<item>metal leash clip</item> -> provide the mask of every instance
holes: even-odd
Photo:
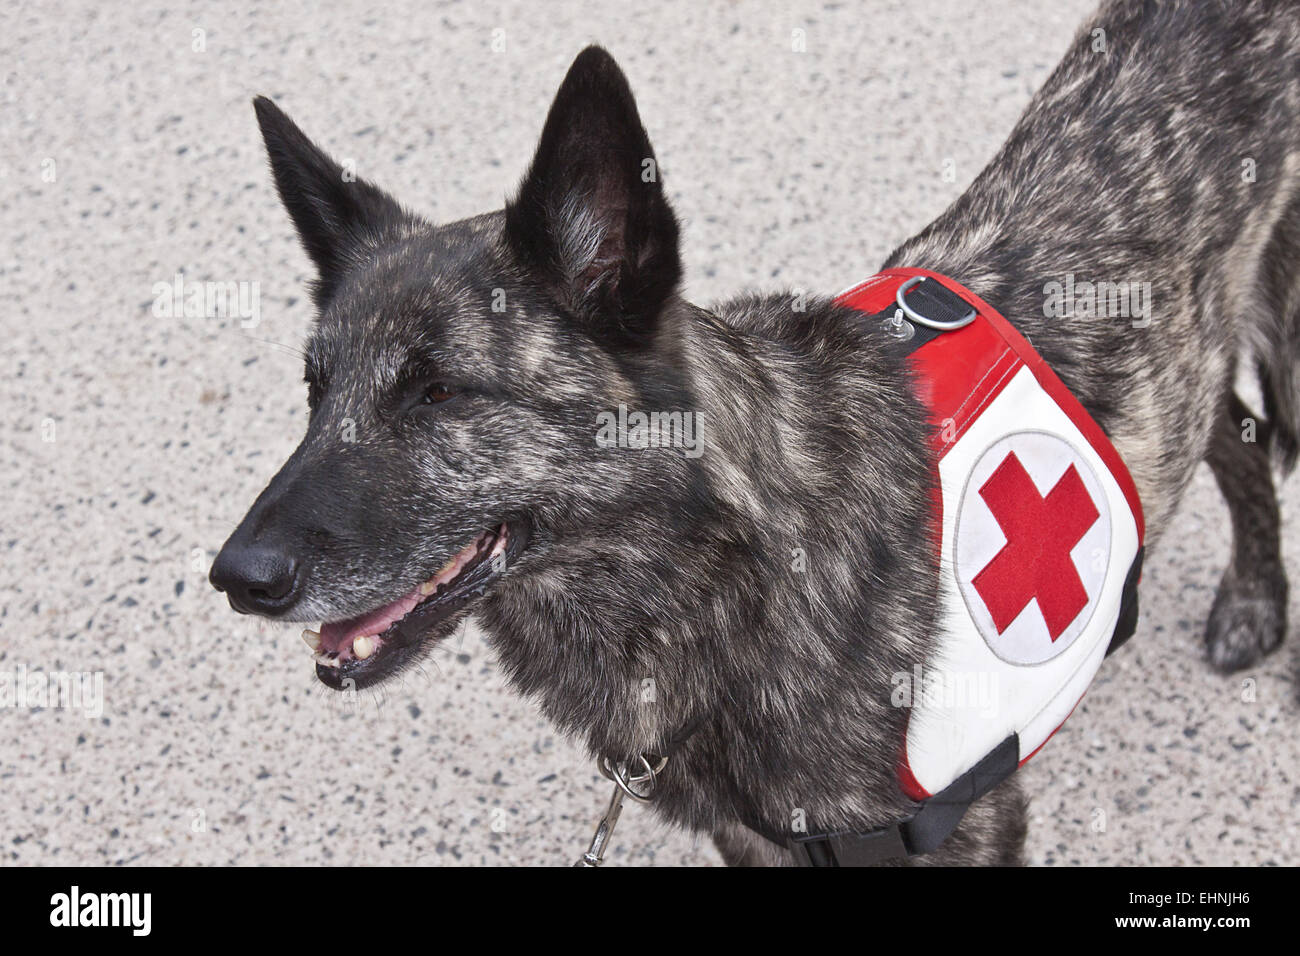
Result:
[[[599,759],[597,765],[601,774],[614,782],[615,787],[607,809],[598,824],[589,848],[574,865],[578,867],[599,867],[602,862],[621,812],[624,798],[628,796],[640,803],[649,803],[653,797],[657,784],[657,776],[666,766],[668,758],[654,755],[641,754],[633,761],[615,763],[605,756]],[[632,770],[638,765],[642,772],[633,775]]]

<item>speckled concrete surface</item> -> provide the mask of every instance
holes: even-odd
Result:
[[[871,272],[887,250],[942,209],[991,156],[1092,5],[1090,0],[905,0],[869,3],[700,4],[679,0],[604,9],[573,4],[403,3],[262,7],[4,3],[4,105],[0,114],[3,456],[0,460],[0,669],[103,671],[106,710],[99,720],[64,710],[0,708],[0,861],[19,863],[553,864],[576,856],[608,794],[579,752],[509,690],[473,628],[402,684],[349,704],[317,686],[297,631],[238,619],[205,584],[203,566],[297,439],[305,421],[297,348],[311,319],[303,285],[310,272],[270,185],[248,98],[266,92],[335,153],[435,218],[452,219],[497,206],[525,167],[550,98],[572,56],[589,40],[607,44],[628,70],[685,225],[689,292],[702,301],[748,284],[835,290]],[[1200,660],[1200,632],[1226,552],[1226,513],[1203,473],[1143,580],[1144,617],[1137,637],[1104,671],[1069,724],[1023,774],[1034,801],[1029,853],[1036,864],[1300,862],[1296,641],[1242,677],[1214,676]],[[261,322],[154,316],[154,284],[185,279],[260,283]],[[718,858],[708,843],[664,828],[636,807],[625,812],[611,859],[618,864],[713,864]],[[1300,519],[1288,525],[1289,567],[1300,574]],[[1287,517],[1300,518],[1300,482],[1285,490]]]

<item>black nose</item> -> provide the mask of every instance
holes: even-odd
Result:
[[[262,545],[241,546],[229,541],[218,555],[210,571],[209,580],[217,590],[225,592],[232,607],[239,612],[274,615],[290,608],[298,598],[297,563],[293,557],[276,549]]]

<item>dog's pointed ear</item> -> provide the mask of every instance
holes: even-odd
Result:
[[[506,233],[509,244],[526,268],[539,276],[565,310],[596,333],[628,344],[649,335],[667,299],[674,293],[681,278],[677,221],[663,192],[662,177],[625,76],[607,51],[592,45],[576,57],[551,106],[535,157],[515,199],[506,206]]]
[[[306,251],[317,267],[318,277],[312,291],[317,306],[323,308],[332,296],[343,273],[365,247],[401,222],[405,215],[399,204],[377,187],[349,173],[308,138],[291,119],[267,97],[255,97],[254,106],[279,195],[295,226]]]

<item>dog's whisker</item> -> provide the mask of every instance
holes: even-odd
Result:
[[[268,346],[279,350],[294,356],[304,361],[308,360],[308,354],[304,348],[254,336],[245,332],[241,332],[242,337]]]

